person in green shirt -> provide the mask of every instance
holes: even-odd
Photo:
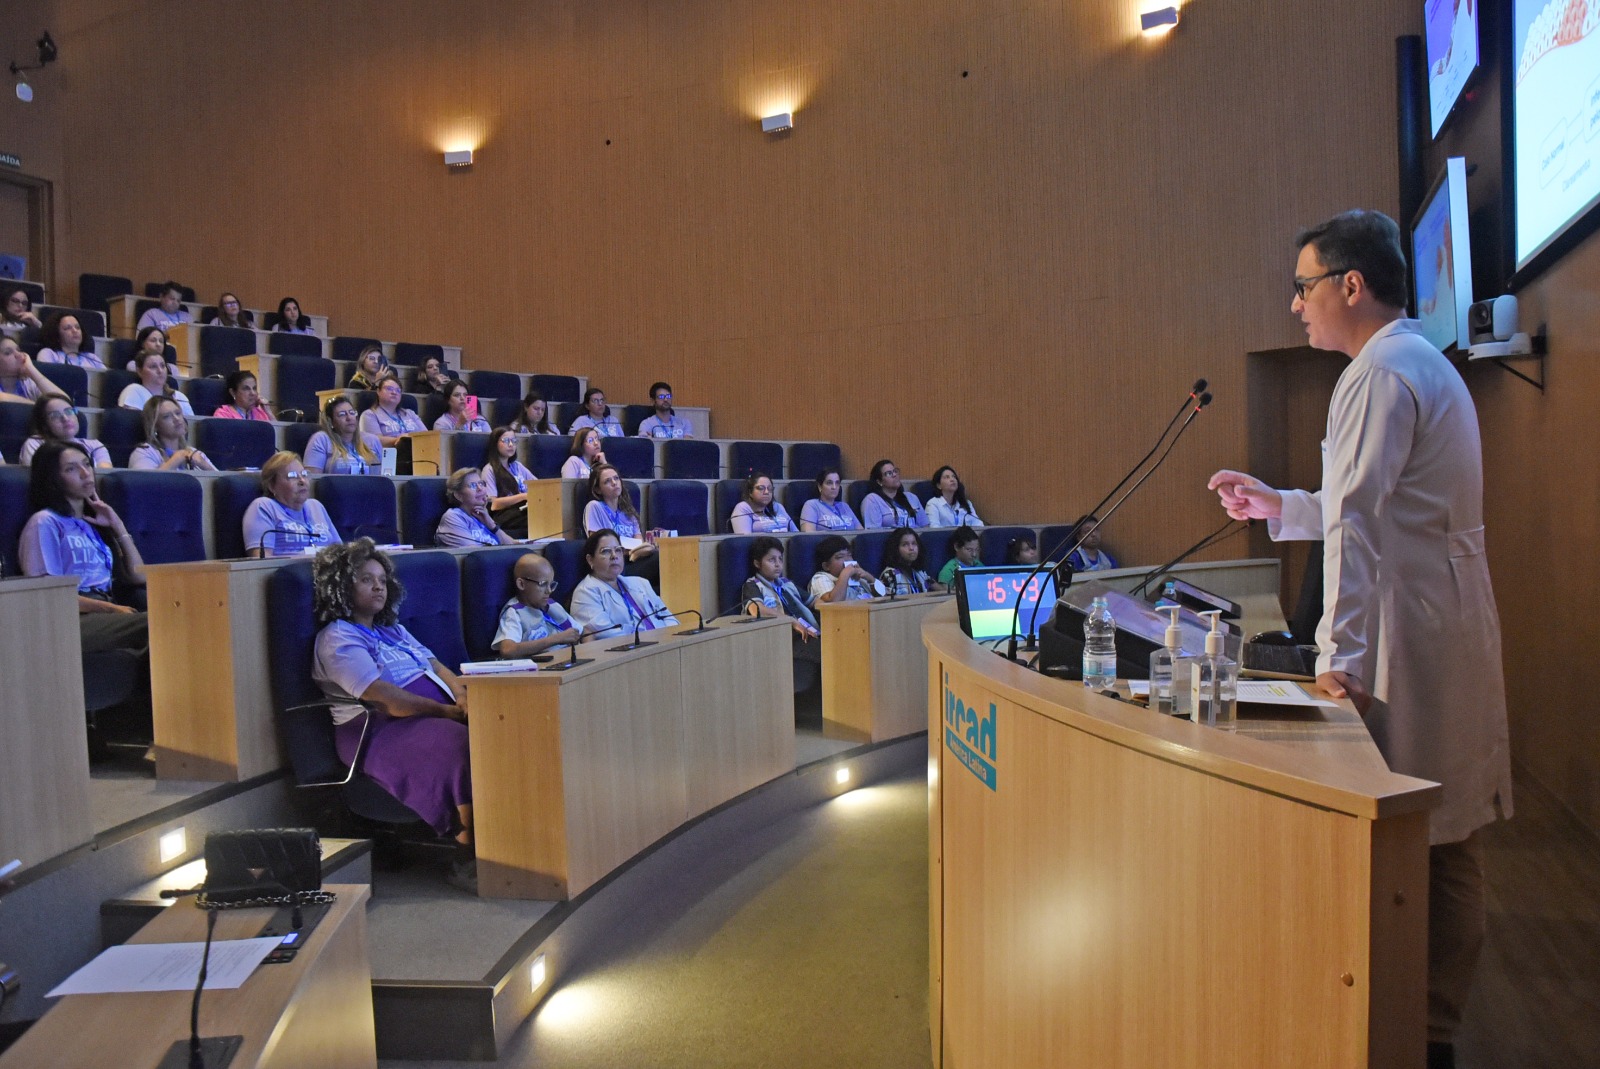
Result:
[[[979,565],[979,535],[973,527],[963,526],[956,529],[950,536],[949,547],[953,555],[940,570],[937,579],[947,590],[952,588],[957,568],[973,567]]]

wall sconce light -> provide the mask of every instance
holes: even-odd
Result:
[[[40,70],[58,58],[58,49],[50,35],[46,30],[35,44],[37,55],[37,61],[34,65],[24,66],[12,60],[8,68],[17,81],[15,89],[17,98],[24,103],[30,103],[34,98],[34,90],[25,77],[26,72]]]
[[[445,151],[444,156],[444,161],[447,167],[453,169],[461,169],[470,168],[474,161],[474,151],[470,149],[459,149],[461,150]]]
[[[1179,11],[1176,5],[1144,12],[1140,16],[1142,34],[1153,35],[1168,33],[1176,27],[1179,21]]]
[[[792,129],[793,125],[792,118],[792,113],[785,112],[767,116],[761,118],[761,126],[763,133],[774,134],[786,132]]]

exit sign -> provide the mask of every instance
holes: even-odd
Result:
[[[0,164],[11,168],[20,169],[22,165],[21,157],[8,153],[0,153]]]

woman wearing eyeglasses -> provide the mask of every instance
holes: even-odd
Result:
[[[461,468],[452,473],[447,482],[445,497],[452,505],[440,519],[435,535],[436,544],[443,547],[491,546],[512,544],[516,541],[496,521],[487,508],[490,494],[481,472],[475,468]]]
[[[650,630],[678,625],[678,621],[668,610],[646,580],[639,577],[622,575],[627,556],[617,532],[604,528],[590,534],[585,544],[584,553],[589,572],[578,584],[571,599],[571,614],[588,636]]]
[[[249,506],[242,521],[247,557],[297,556],[309,549],[339,543],[342,539],[323,505],[310,497],[310,477],[300,456],[290,451],[277,452],[261,467],[260,480],[264,494]]]
[[[81,437],[82,417],[67,398],[53,394],[38,399],[34,404],[31,419],[32,436],[25,441],[19,451],[18,464],[29,465],[36,451],[47,441],[74,442],[90,456],[93,467],[105,470],[113,466],[108,450],[100,441]]]
[[[528,537],[527,485],[538,478],[517,457],[518,435],[510,427],[498,427],[491,432],[490,441],[481,475],[491,494],[488,506],[495,521],[515,538]]]
[[[730,527],[735,534],[766,534],[793,532],[798,530],[781,504],[776,502],[773,481],[763,472],[752,472],[745,481],[743,499],[733,509],[730,518]]]
[[[395,447],[406,435],[426,431],[427,427],[417,413],[403,406],[403,390],[399,380],[392,371],[382,377],[377,387],[373,405],[362,413],[359,423],[361,433],[376,436],[384,448]]]
[[[866,528],[927,527],[929,523],[920,501],[903,487],[898,468],[892,461],[885,459],[877,462],[872,468],[870,478],[876,492],[868,494],[863,503],[861,516]]]
[[[320,430],[307,442],[305,456],[307,470],[314,474],[367,474],[381,471],[382,445],[375,436],[358,432],[358,420],[353,403],[344,395],[334,395],[323,405]]]

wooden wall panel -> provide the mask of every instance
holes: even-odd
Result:
[[[223,10],[192,0],[60,0],[72,94],[64,137],[73,175],[67,271],[111,270],[143,280],[176,275],[208,296],[228,286],[260,306],[290,292],[346,332],[462,344],[473,366],[582,372],[624,401],[665,375],[683,399],[712,406],[720,435],[836,438],[855,474],[886,454],[917,475],[952,460],[992,519],[1068,518],[1087,507],[1145,447],[1197,374],[1213,380],[1219,402],[1109,536],[1126,560],[1157,560],[1216,522],[1204,475],[1244,459],[1244,353],[1297,341],[1285,296],[1294,228],[1354,203],[1393,208],[1391,40],[1409,16],[1375,0],[1331,34],[1318,8],[1269,0],[1214,0],[1186,8],[1182,32],[1157,43],[1133,35],[1137,4],[885,0],[475,3],[245,3]],[[446,174],[438,154],[453,135],[482,138],[472,173]],[[778,139],[759,135],[758,113],[783,101],[796,112],[796,131]],[[1367,109],[1317,105],[1336,98],[1369,101]]]

